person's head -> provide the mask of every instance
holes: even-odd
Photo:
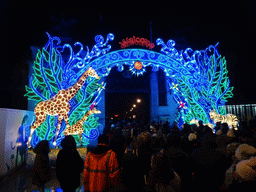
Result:
[[[225,149],[230,142],[231,140],[228,136],[222,135],[221,135],[217,137],[216,140],[216,144],[218,148],[220,148]]]
[[[174,132],[178,133],[180,131],[178,125],[177,124],[173,124],[172,128],[171,129],[172,132]]]
[[[174,133],[169,133],[167,136],[167,147],[175,146],[179,146],[181,142],[181,138],[178,134]]]
[[[116,127],[116,128],[113,133],[116,134],[121,134],[122,133],[122,129],[120,127]]]
[[[204,127],[204,128],[203,132],[206,133],[212,133],[214,131],[207,125],[202,126]]]
[[[76,142],[73,136],[72,135],[69,135],[65,136],[65,137],[61,142],[61,147],[64,149],[76,149]]]
[[[203,125],[203,121],[201,120],[198,122],[200,127],[204,126]]]
[[[195,141],[197,139],[197,135],[194,133],[190,133],[188,137],[188,140],[191,141]]]
[[[218,130],[221,128],[221,122],[216,122],[214,130],[215,128],[216,132]]]
[[[109,143],[109,148],[115,151],[118,150],[123,150],[124,152],[125,142],[125,138],[120,134],[115,134],[110,138]]]
[[[199,130],[198,126],[195,124],[191,124],[191,128],[192,132],[197,133]]]
[[[228,135],[231,139],[232,138],[236,137],[233,129],[229,129],[228,133],[227,131],[227,137]]]
[[[191,133],[191,125],[187,124],[189,123],[184,123],[182,126],[182,133]]]
[[[203,147],[208,147],[213,149],[217,147],[216,144],[216,139],[214,135],[215,134],[210,133],[206,133],[203,137],[201,142]]]
[[[115,129],[115,127],[111,127],[110,129],[110,133],[114,133]]]
[[[153,171],[153,177],[156,181],[157,183],[161,183],[168,184],[169,181],[174,178],[174,172],[172,171],[171,170],[170,164],[166,155],[161,152],[156,152],[158,153],[154,153],[151,158],[151,167]]]
[[[227,154],[230,158],[231,157],[235,155],[236,148],[237,149],[240,144],[241,143],[234,142],[227,145]]]
[[[98,144],[108,144],[109,140],[107,136],[104,134],[100,135],[99,134],[98,140]]]
[[[162,124],[161,125],[161,126],[163,130],[167,130],[168,128],[168,124],[170,123],[167,122]]]
[[[229,129],[229,128],[227,123],[223,123],[222,122],[221,127],[222,134],[227,134],[227,133]]]
[[[137,142],[138,151],[138,155],[145,154],[149,153],[151,150],[151,138],[149,133],[147,132],[142,132],[142,133],[138,135]]]
[[[45,155],[49,153],[50,152],[49,141],[47,140],[43,140],[39,142],[34,149],[33,152],[37,154],[43,154]]]

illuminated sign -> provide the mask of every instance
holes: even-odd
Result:
[[[133,36],[133,38],[129,38],[127,37],[125,41],[125,39],[121,40],[123,41],[118,43],[121,44],[121,48],[125,48],[130,46],[132,45],[136,45],[145,46],[150,49],[154,48],[155,47],[154,43],[152,43],[148,40],[144,38],[141,38]]]

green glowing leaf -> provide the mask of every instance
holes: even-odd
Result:
[[[91,81],[92,82],[88,84],[86,88],[86,93],[89,94],[95,93],[95,91],[99,88],[99,84],[97,83],[99,80],[100,79],[95,79],[95,78]]]
[[[43,96],[47,99],[51,98],[50,97],[50,94],[48,90],[46,89],[44,89],[43,92]]]
[[[93,95],[90,95],[90,96],[83,100],[79,106],[73,111],[69,118],[70,122],[70,126],[71,125],[75,124],[78,119],[77,118],[80,114],[82,112],[86,111],[91,104],[91,101],[93,97]]]
[[[50,58],[49,54],[43,47],[42,52],[42,53],[46,61],[49,62],[49,58]]]
[[[27,93],[23,96],[27,96],[29,100],[34,100],[39,102],[43,100],[43,99],[34,92],[31,88],[26,85],[25,86],[26,91]]]
[[[48,80],[54,82],[55,82],[55,79],[51,70],[46,68],[44,68],[45,74]]]
[[[39,64],[40,64],[41,56],[41,52],[42,51],[38,50],[35,61],[34,62],[34,63]]]
[[[75,96],[78,103],[82,101],[81,100],[83,99],[83,94],[81,88],[76,95],[77,96]]]

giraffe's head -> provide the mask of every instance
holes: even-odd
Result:
[[[91,66],[86,72],[88,76],[95,77],[96,79],[100,79],[100,78],[96,72]]]
[[[100,112],[98,109],[94,108],[91,110],[91,114],[95,113],[96,114],[101,114],[101,110]]]

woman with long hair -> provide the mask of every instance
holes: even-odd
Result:
[[[149,175],[146,180],[146,185],[147,183],[148,188],[154,190],[158,192],[176,192],[180,191],[181,184],[181,180],[180,178],[174,170],[170,167],[167,156],[161,152],[157,152],[152,155],[151,162],[151,166],[152,170],[149,173]]]

